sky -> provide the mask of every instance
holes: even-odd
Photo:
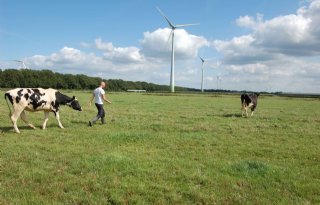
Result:
[[[200,89],[201,83],[201,63],[199,56],[208,60],[204,65],[205,78],[204,87],[210,89],[223,88],[221,89],[278,92],[320,93],[320,0],[191,0],[187,1],[179,0],[96,0],[92,1],[64,0],[0,0],[0,68],[20,68],[20,64],[11,60],[23,60],[30,69],[49,69],[55,72],[96,76],[108,79],[119,79],[150,82],[169,85],[170,81],[170,30],[167,23],[155,7],[159,7],[174,24],[200,23],[198,25],[175,30],[175,85]],[[221,77],[221,85],[217,85],[217,76]]]

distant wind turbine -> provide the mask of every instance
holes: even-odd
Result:
[[[201,86],[201,92],[204,92],[204,64],[206,60],[199,56],[200,59],[202,63],[202,71]]]
[[[21,64],[20,70],[21,69],[27,69],[27,67],[24,61],[22,60],[12,60],[19,63]]]
[[[220,85],[220,90],[221,88],[221,76],[217,76],[217,90],[219,90],[219,83]]]
[[[175,29],[188,26],[198,25],[200,24],[184,24],[174,25],[165,15],[157,6],[157,9],[167,22],[170,28],[171,28],[171,32],[169,38],[170,40],[170,36],[172,38],[171,53],[171,69],[170,82],[171,92],[175,92],[174,75],[174,59],[175,61],[174,54],[174,33]]]

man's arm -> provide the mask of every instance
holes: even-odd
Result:
[[[103,100],[108,103],[111,104],[111,101],[106,98],[105,94],[103,94],[101,95]]]

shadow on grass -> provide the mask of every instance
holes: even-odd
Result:
[[[89,121],[89,120],[86,121],[71,121],[72,124],[87,125],[88,125]]]
[[[226,114],[222,115],[223,117],[228,118],[234,118],[234,117],[238,118],[242,118],[242,115],[240,114],[236,114],[232,113],[234,114]]]
[[[9,133],[14,132],[14,130],[13,126],[8,126],[4,127],[0,127],[0,133],[6,133],[11,132]],[[21,130],[25,130],[29,129],[32,130],[30,129],[33,129],[28,126],[20,126],[18,127],[21,132]]]
[[[42,127],[42,125],[40,126],[35,125],[36,129],[34,129],[28,126],[18,126],[18,129],[21,131],[19,132],[26,130],[43,130]],[[8,126],[4,127],[0,127],[0,133],[14,133],[14,129],[13,126]],[[52,125],[48,125],[47,124],[46,129],[55,128],[59,128],[58,125],[50,124]]]

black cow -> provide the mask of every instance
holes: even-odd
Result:
[[[251,113],[250,117],[252,117],[255,110],[257,106],[257,104],[258,96],[261,94],[257,93],[253,93],[247,94],[246,93],[241,95],[241,101],[242,109],[241,107],[242,113],[242,115],[243,117],[245,112],[247,117],[248,117],[248,112],[247,110],[251,108]]]
[[[13,124],[14,129],[17,133],[21,133],[20,132],[17,126],[17,120],[20,116],[23,121],[30,127],[35,129],[35,126],[29,123],[24,110],[33,112],[38,111],[44,111],[45,117],[42,127],[44,129],[46,128],[46,124],[48,120],[49,112],[53,112],[55,115],[58,122],[60,128],[64,128],[60,121],[59,113],[59,109],[60,105],[66,105],[78,111],[83,111],[77,99],[73,96],[72,98],[65,95],[54,89],[32,88],[15,88],[17,89],[10,90],[5,93],[5,98],[7,102],[10,112],[9,116]],[[9,102],[12,104],[13,108],[13,113],[10,107]]]

